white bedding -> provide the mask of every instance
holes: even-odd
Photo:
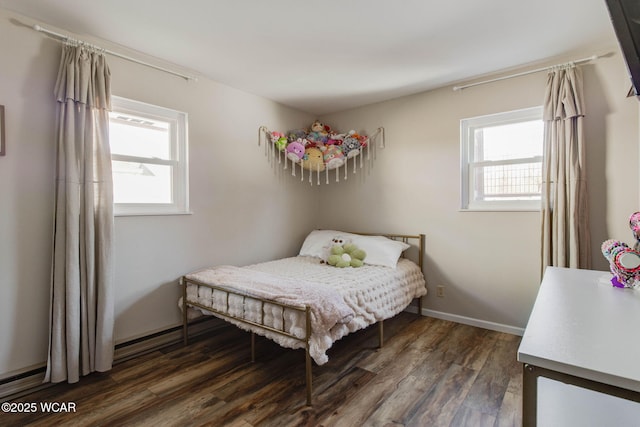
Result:
[[[338,319],[331,324],[318,321],[312,311],[312,323],[313,329],[310,341],[310,355],[319,366],[328,361],[327,351],[335,341],[350,333],[364,328],[381,320],[391,318],[406,308],[413,299],[426,294],[425,280],[420,268],[414,263],[406,259],[400,259],[395,269],[387,267],[365,265],[359,268],[335,268],[322,263],[315,257],[299,256],[247,266],[242,269],[265,273],[267,277],[278,276],[283,277],[283,282],[297,281],[315,284],[327,291],[335,291],[354,314],[346,318],[347,322]],[[223,312],[227,310],[227,297],[225,292],[214,291],[206,287],[189,284],[187,288],[187,301],[196,301],[200,304]],[[229,312],[237,316],[244,313],[245,318],[258,322],[262,321],[262,306],[257,303],[243,303],[240,297],[230,296],[229,301]],[[241,328],[266,336],[284,347],[293,348],[304,348],[304,342],[232,320],[225,319]],[[285,330],[301,338],[305,336],[304,315],[297,312],[284,310]],[[278,329],[282,328],[282,309],[277,306],[265,307],[264,324]],[[205,282],[216,279],[206,269],[185,276]],[[248,287],[241,292],[251,295],[253,291]],[[300,288],[294,293],[301,294]]]

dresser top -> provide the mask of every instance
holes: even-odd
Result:
[[[612,276],[610,272],[551,267],[547,267],[531,314],[518,351],[518,361],[540,367],[640,392],[640,290],[614,288],[610,282]]]

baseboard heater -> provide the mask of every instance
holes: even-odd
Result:
[[[159,349],[182,342],[182,326],[180,325],[142,337],[115,345],[114,365]],[[43,383],[46,370],[46,364],[40,365],[15,374],[10,375],[5,378],[0,379],[0,402],[12,400],[56,384],[48,383]],[[210,332],[226,324],[215,317],[204,317],[190,323],[189,332],[190,337]]]

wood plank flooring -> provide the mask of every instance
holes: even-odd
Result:
[[[515,358],[520,337],[407,313],[385,322],[385,346],[378,350],[377,326],[342,338],[330,351],[328,364],[313,367],[314,407],[305,407],[304,351],[283,349],[269,341],[257,336],[256,362],[251,364],[249,334],[231,326],[223,326],[214,332],[194,339],[189,346],[176,345],[118,364],[109,373],[89,375],[75,385],[59,384],[13,401],[38,404],[38,411],[28,414],[0,414],[0,426],[98,425],[118,426],[305,426],[521,426],[522,370]],[[75,412],[50,414],[39,409],[42,402],[70,402],[75,405]]]

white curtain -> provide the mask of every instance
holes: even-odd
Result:
[[[56,165],[53,252],[51,295],[49,356],[45,381],[58,382],[62,381],[77,382],[80,376],[95,371],[106,371],[112,368],[114,347],[113,342],[113,232],[113,190],[108,132],[110,101],[110,72],[103,54],[88,47],[64,45],[55,90],[57,106]]]
[[[542,193],[542,271],[547,266],[554,266],[576,268],[590,268],[590,246],[583,124],[584,118],[584,104],[582,90],[582,76],[579,68],[571,66],[549,72],[545,97],[544,112],[545,127]]]

